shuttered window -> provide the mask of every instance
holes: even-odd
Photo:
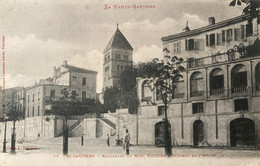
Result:
[[[226,31],[222,30],[222,41],[224,44],[226,40],[225,37],[225,32]]]
[[[233,33],[232,29],[230,29],[226,31],[227,35],[227,39],[226,40],[227,42],[232,41],[233,37]]]
[[[222,39],[222,35],[223,34],[219,33],[217,35],[217,45],[221,45],[222,41],[221,43]]]
[[[247,24],[246,27],[246,37],[252,36],[253,34],[253,24],[251,23],[249,24]]]
[[[241,41],[241,29],[237,28],[235,30],[234,28],[235,41]]]
[[[240,27],[241,31],[241,39],[245,39],[246,35],[245,34],[246,30],[245,32],[245,25],[241,25],[241,29]]]

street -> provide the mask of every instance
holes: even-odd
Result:
[[[113,139],[110,140],[110,146],[107,146],[105,139],[101,138],[96,139],[90,138],[85,138],[83,147],[81,145],[81,141],[80,137],[73,138],[69,138],[69,150],[68,157],[83,157],[80,155],[89,155],[88,159],[89,158],[94,157],[113,157],[113,158],[122,156],[125,157],[125,150],[123,150],[122,146],[115,146],[115,140]],[[260,156],[260,150],[252,150],[230,149],[224,148],[220,149],[208,148],[178,147],[173,147],[173,158],[194,158],[192,157],[201,158],[256,158]],[[54,156],[62,156],[62,137],[41,141],[28,142],[20,143],[16,143],[16,152],[18,156],[22,155],[35,154],[44,154]],[[146,146],[130,146],[130,155],[133,155],[135,157],[156,158],[160,158],[164,157],[164,147]],[[11,151],[10,150],[10,141],[7,145],[7,152]],[[9,155],[9,153],[5,153],[4,155]],[[0,147],[2,150],[2,143]],[[1,156],[4,153],[0,153]]]
[[[81,146],[80,137],[74,138],[69,138],[69,154],[63,157],[62,150],[62,137],[41,141],[27,142],[21,143],[23,144],[16,143],[16,155],[10,154],[10,142],[7,143],[7,153],[0,153],[0,165],[25,165],[23,164],[32,165],[49,165],[60,164],[61,161],[64,165],[78,163],[82,163],[85,165],[93,163],[109,163],[109,165],[133,165],[130,163],[135,163],[135,165],[163,165],[175,163],[175,165],[181,165],[189,163],[200,163],[200,165],[206,162],[206,165],[218,165],[222,163],[227,165],[236,163],[236,165],[258,165],[259,162],[260,150],[249,150],[227,149],[198,148],[184,147],[177,147],[173,148],[173,157],[165,157],[163,147],[147,146],[130,146],[130,155],[125,155],[125,150],[120,146],[115,146],[115,140],[112,138],[110,142],[111,146],[107,146],[105,139],[85,139],[83,147]],[[0,147],[2,150],[2,143]]]

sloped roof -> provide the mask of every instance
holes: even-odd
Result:
[[[124,36],[119,29],[118,27],[116,30],[116,31],[108,43],[105,49],[104,48],[104,52],[108,51],[111,48],[115,48],[128,49],[133,50],[133,48],[132,47]]]
[[[97,74],[98,72],[90,70],[89,70],[82,68],[77,67],[69,65],[61,65],[66,68],[71,72],[86,73],[93,74]]]
[[[242,15],[232,18],[219,22],[216,23],[211,25],[203,26],[203,27],[192,30],[185,32],[183,32],[167,36],[161,38],[162,41],[165,42],[171,40],[177,40],[199,34],[210,31],[223,27],[238,23],[246,20],[250,18],[250,15]]]

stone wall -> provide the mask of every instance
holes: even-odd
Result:
[[[116,113],[117,113],[116,133],[116,135],[119,135],[119,138],[123,138],[123,140],[126,133],[126,130],[127,128],[130,135],[130,144],[136,145],[138,143],[137,140],[138,135],[137,130],[137,125],[138,127],[137,120],[137,115],[135,114],[130,114],[128,113],[128,109],[117,109]]]
[[[84,133],[86,138],[96,138],[96,134],[97,136],[96,131],[97,122],[96,118],[86,118],[88,119],[84,119]]]

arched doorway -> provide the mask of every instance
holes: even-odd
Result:
[[[166,122],[162,121],[155,124],[155,146],[164,146],[165,144],[165,131],[166,133],[165,127],[165,123]],[[171,138],[171,126],[169,122],[168,124],[169,138]]]
[[[239,119],[232,120],[230,123],[230,134],[231,146],[254,146],[255,144],[255,125],[254,121],[249,119],[243,118],[237,118]]]
[[[194,146],[198,146],[200,142],[201,143],[202,142],[204,138],[203,127],[203,122],[200,120],[196,120],[193,124],[193,140]]]

